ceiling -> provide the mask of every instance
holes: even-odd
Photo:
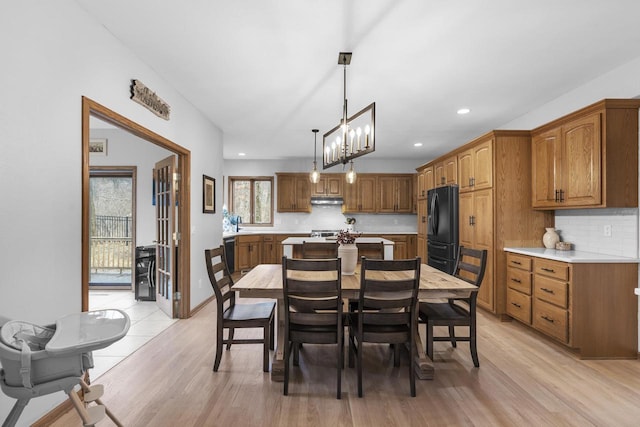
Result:
[[[508,0],[200,0],[111,0],[107,2],[76,0],[84,9],[223,131],[224,159],[237,159],[240,151],[249,159],[310,158],[313,154],[313,128],[320,128],[318,154],[321,148],[322,134],[338,124],[343,107],[343,68],[338,63],[338,52],[353,51],[353,59],[347,69],[347,95],[350,115],[376,101],[376,152],[366,157],[382,159],[415,159],[418,166],[492,129],[496,129],[608,71],[640,56],[640,3],[636,0],[542,0],[523,2]],[[468,115],[455,114],[461,106],[472,109]]]

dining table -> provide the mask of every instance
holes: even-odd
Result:
[[[249,298],[268,298],[277,300],[277,343],[272,361],[271,374],[271,380],[282,382],[284,378],[284,332],[285,324],[283,284],[282,275],[282,264],[260,264],[241,277],[233,286],[234,290],[238,292],[240,297]],[[478,290],[476,286],[428,265],[421,264],[420,281],[418,295],[419,299],[440,299],[469,297],[471,293]],[[433,379],[434,375],[433,361],[427,355],[419,334],[417,334],[416,346],[417,354],[414,364],[418,378],[424,380]],[[341,275],[342,298],[358,298],[360,287],[360,266],[358,266],[353,275]],[[305,274],[319,274],[316,272],[305,272]]]

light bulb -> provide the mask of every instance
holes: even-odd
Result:
[[[354,184],[356,180],[357,175],[355,170],[353,168],[353,162],[351,162],[351,166],[349,171],[346,174],[345,178],[348,184]]]
[[[310,182],[314,184],[318,183],[320,179],[320,174],[316,167],[316,165],[314,161],[314,165],[312,170],[309,175]]]

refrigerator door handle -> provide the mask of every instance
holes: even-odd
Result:
[[[439,222],[439,209],[438,194],[434,192],[434,196],[432,202],[432,218],[433,216],[432,227],[433,227],[432,232],[433,236],[438,234]]]

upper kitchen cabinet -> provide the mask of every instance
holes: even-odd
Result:
[[[376,213],[376,202],[375,198],[377,185],[377,175],[373,174],[358,174],[355,184],[345,184],[344,189],[344,203],[342,209],[343,213]]]
[[[401,175],[380,175],[378,178],[378,198],[379,204],[377,212],[381,213],[413,213],[413,186],[414,174],[403,174]]]
[[[457,170],[458,170],[457,156],[454,155],[439,162],[434,165],[434,183],[435,187],[457,184],[458,174]]]
[[[622,100],[606,99],[533,130],[532,135],[532,207],[538,209],[591,208],[598,207],[638,207],[638,111],[640,100]]]
[[[343,190],[344,174],[321,174],[319,182],[315,184],[311,184],[311,197],[343,197]]]
[[[307,174],[285,173],[277,173],[277,212],[311,212],[310,195],[310,182]]]
[[[492,154],[492,149],[493,139],[491,138],[481,142],[469,149],[460,153],[457,157],[458,167],[458,181],[460,193],[470,191],[491,188],[493,180],[492,175],[493,170],[492,163],[493,159]]]
[[[420,200],[426,199],[428,190],[434,188],[434,166],[432,165],[419,169],[418,168],[417,181],[417,199]]]

